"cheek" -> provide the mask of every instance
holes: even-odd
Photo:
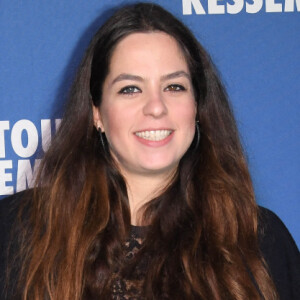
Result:
[[[128,123],[126,120],[126,113],[125,115],[122,109],[118,109],[114,107],[110,107],[105,109],[103,109],[103,120],[103,124],[105,131],[106,136],[108,140],[110,143],[114,143],[121,139],[124,134],[125,134]]]
[[[193,101],[189,104],[191,105],[186,105],[182,107],[179,113],[180,119],[178,119],[180,122],[181,128],[183,128],[181,137],[184,145],[188,146],[192,143],[195,133],[196,127],[195,129],[196,123],[196,109]]]
[[[177,114],[179,117],[180,122],[181,122],[183,127],[192,128],[195,126],[196,114],[196,108],[194,100],[193,102],[192,100],[189,104],[181,106],[182,107],[178,108]]]

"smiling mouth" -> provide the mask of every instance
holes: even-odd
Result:
[[[164,139],[170,135],[173,131],[171,130],[151,130],[149,131],[144,131],[136,132],[135,135],[143,139],[153,141],[160,141]]]

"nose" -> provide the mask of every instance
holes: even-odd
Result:
[[[151,93],[147,98],[143,109],[143,111],[144,115],[148,115],[153,117],[155,118],[159,118],[167,114],[168,110],[162,95],[159,91]]]

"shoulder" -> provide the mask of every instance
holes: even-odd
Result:
[[[276,214],[268,209],[267,208],[259,207],[259,224],[258,228],[259,232],[259,240],[262,251],[268,252],[268,250],[273,249],[272,253],[282,254],[285,252],[288,254],[296,254],[296,257],[299,258],[299,251],[296,244],[288,230],[284,224]]]
[[[0,225],[1,223],[0,229],[0,233],[6,233],[6,228],[11,226],[14,222],[17,216],[20,205],[24,202],[22,201],[28,200],[32,197],[32,193],[31,189],[26,191],[20,192],[0,200]]]
[[[8,197],[3,199],[4,200],[0,200],[0,237],[3,242],[3,238],[7,235],[7,229],[11,227],[17,215],[18,208],[22,198],[25,192],[21,192]]]
[[[17,219],[19,210],[22,204],[26,201],[27,205],[32,197],[32,190],[28,190],[26,191],[20,192],[8,197],[1,200],[0,201],[0,245],[2,245],[3,247],[4,242],[9,238],[10,232]]]
[[[272,277],[280,296],[280,299],[298,299],[300,292],[300,255],[296,244],[291,235],[286,227],[276,214],[266,208],[260,207],[259,210],[259,226],[258,228],[260,248],[263,256],[267,264]]]
[[[12,299],[3,295],[4,290],[7,267],[8,267],[8,256],[17,251],[18,247],[16,243],[17,238],[13,235],[17,219],[20,206],[25,200],[31,198],[31,191],[27,191],[25,192],[21,192],[0,200],[0,299]]]

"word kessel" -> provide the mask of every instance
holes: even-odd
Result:
[[[210,14],[237,14],[243,11],[250,14],[254,14],[264,10],[267,13],[293,12],[295,11],[300,12],[300,0],[182,0],[182,7],[184,15],[190,15],[194,13],[199,15]]]

